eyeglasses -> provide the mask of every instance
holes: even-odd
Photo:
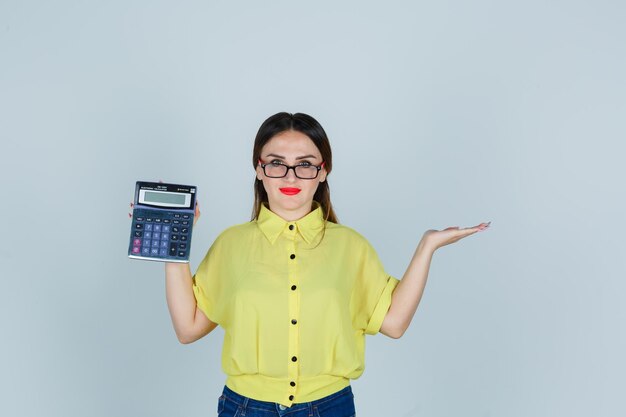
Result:
[[[259,158],[258,162],[267,177],[274,178],[281,178],[285,177],[290,169],[293,169],[296,177],[302,179],[315,179],[326,162],[322,162],[320,166],[313,165],[308,162],[303,162],[294,166],[289,166],[278,161],[274,161],[264,164]]]

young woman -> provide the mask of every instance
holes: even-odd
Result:
[[[332,169],[332,153],[326,133],[315,119],[305,114],[278,113],[267,119],[257,133],[253,154],[253,165],[256,171],[254,208],[251,221],[228,228],[217,237],[193,277],[188,264],[166,263],[166,296],[175,331],[181,343],[191,343],[211,332],[219,323],[225,331],[221,363],[227,379],[216,409],[220,417],[266,417],[288,415],[292,417],[350,417],[356,414],[350,380],[360,377],[364,370],[365,335],[380,333],[395,339],[400,338],[408,328],[423,292],[434,250],[489,227],[489,222],[463,229],[457,227],[425,231],[402,281],[390,276],[385,271],[374,249],[365,238],[351,228],[339,224],[331,203],[327,178]],[[195,221],[201,216],[197,206]]]

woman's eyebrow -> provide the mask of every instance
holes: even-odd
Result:
[[[304,155],[306,156],[301,156],[296,158],[296,160],[311,158],[316,159],[316,156],[312,155]],[[287,159],[283,156],[271,153],[266,156],[266,158],[269,157],[276,157],[282,159]]]

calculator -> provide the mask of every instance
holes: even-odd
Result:
[[[128,254],[129,258],[135,259],[168,262],[188,263],[189,259],[197,189],[195,186],[161,183],[137,181],[136,185]]]

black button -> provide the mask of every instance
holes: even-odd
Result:
[[[186,252],[184,251],[179,251],[178,253],[178,257],[184,257],[186,254]]]
[[[294,398],[293,394],[292,396],[291,394],[289,397],[289,400],[293,400]]]
[[[181,241],[187,241],[188,237],[185,235],[181,235],[180,238]]]
[[[177,235],[171,235],[171,240],[173,241],[177,241],[179,240],[179,236]]]
[[[290,287],[292,288],[290,289],[295,291],[297,287],[295,286],[297,285],[293,285]]]
[[[293,362],[296,362],[297,361],[297,357],[295,356],[294,356],[291,358]]]
[[[161,223],[162,219],[160,218],[156,218],[154,219],[155,223]]]
[[[189,225],[189,221],[182,221],[182,225],[186,225],[185,226]]]
[[[296,385],[297,384],[293,381],[291,381],[290,384],[292,387]]]
[[[182,217],[181,216],[180,214],[174,214],[174,218],[178,219]]]
[[[135,224],[135,229],[140,230],[142,230],[144,226],[142,225],[144,224]]]
[[[295,257],[295,254],[291,254],[290,257],[290,259],[295,259],[296,255]]]
[[[181,231],[181,233],[188,233],[188,228],[182,228]]]
[[[291,322],[291,323],[295,325],[297,322],[297,320],[296,319],[292,319]]]
[[[289,225],[289,230],[293,230],[294,229],[294,225]]]
[[[153,218],[146,218],[146,222],[153,222]]]
[[[142,217],[136,217],[136,221],[141,222],[145,221],[144,220],[144,218]]]
[[[183,219],[188,219],[191,217],[187,214],[183,214]]]
[[[177,248],[177,244],[175,243],[170,243],[170,245],[169,252],[170,256],[176,256],[178,250]]]
[[[183,250],[187,248],[187,244],[183,243],[180,243],[178,247],[179,247],[179,249]]]
[[[171,220],[166,218],[167,219],[163,219],[163,223],[167,224],[171,223]]]
[[[135,231],[134,234],[135,237],[141,237],[143,236],[143,232],[139,231]]]

